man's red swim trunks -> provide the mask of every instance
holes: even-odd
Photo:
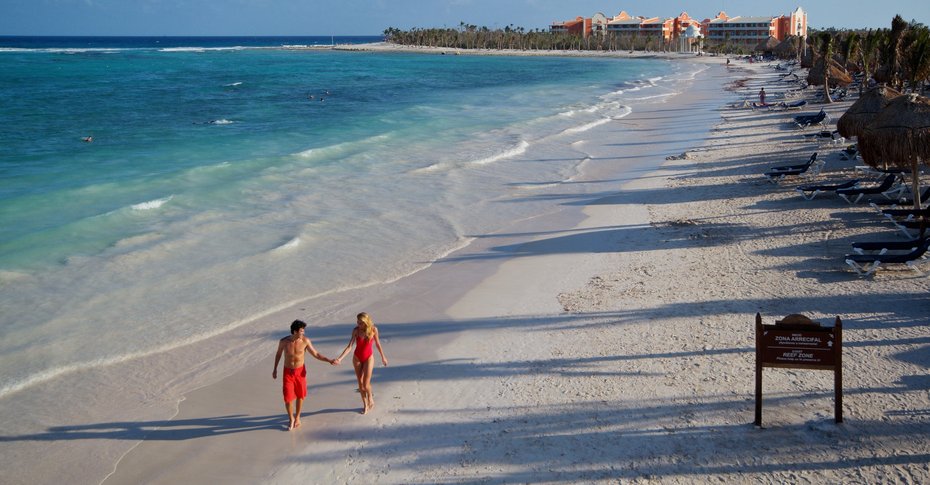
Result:
[[[290,368],[284,367],[283,371],[283,395],[285,403],[290,402],[296,399],[301,399],[305,398],[307,394],[306,372],[305,365],[300,368]]]

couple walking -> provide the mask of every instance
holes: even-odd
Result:
[[[339,365],[354,344],[353,364],[363,405],[361,413],[365,414],[373,408],[374,404],[370,383],[374,366],[373,345],[378,348],[384,367],[388,364],[379,339],[378,331],[367,313],[362,312],[357,315],[357,326],[353,329],[349,342],[339,357],[335,359],[326,358],[314,348],[309,338],[305,336],[306,323],[297,319],[290,326],[291,335],[280,340],[276,354],[272,377],[277,380],[277,368],[283,354],[284,357],[283,378],[283,394],[289,421],[288,430],[299,427],[302,404],[307,394],[306,371],[303,354],[308,353],[317,360],[328,362],[332,365]]]

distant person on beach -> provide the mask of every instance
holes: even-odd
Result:
[[[277,368],[283,353],[285,357],[283,371],[283,393],[286,409],[289,419],[288,431],[300,427],[300,416],[303,401],[307,394],[306,371],[304,360],[304,353],[308,352],[316,359],[335,365],[336,361],[325,357],[314,348],[309,338],[305,336],[306,323],[300,320],[296,320],[290,325],[291,335],[280,340],[275,357],[274,368],[272,378],[277,379]],[[294,405],[296,399],[296,410]]]
[[[353,357],[353,364],[357,379],[363,406],[361,414],[366,414],[374,407],[373,396],[370,383],[374,366],[374,358],[372,346],[376,346],[384,366],[388,366],[388,361],[385,356],[380,341],[378,331],[367,313],[363,312],[357,315],[357,326],[353,330],[348,344],[340,356],[334,360],[338,365],[355,343],[355,349]]]
[[[765,93],[764,88],[763,86],[760,90],[759,95],[760,103],[761,105],[765,105]]]

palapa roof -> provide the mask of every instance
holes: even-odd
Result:
[[[868,124],[875,121],[882,109],[893,99],[901,95],[901,93],[891,88],[884,86],[878,86],[867,91],[854,103],[850,107],[840,118],[837,123],[837,128],[840,134],[845,137],[850,138],[854,136],[859,136]]]
[[[779,41],[773,36],[769,36],[766,40],[762,41],[755,46],[754,50],[758,51],[767,52],[772,51],[779,45]]]
[[[852,79],[836,61],[831,60],[829,64],[829,72],[828,76],[830,85],[835,86],[845,86],[851,83]],[[812,85],[824,85],[824,60],[821,56],[814,64],[810,70],[807,79],[808,83]]]
[[[798,51],[799,38],[796,36],[790,36],[781,42],[774,48],[774,52],[779,55],[790,56],[795,56]]]
[[[865,127],[859,141],[859,147],[864,160],[873,166],[879,162],[905,168],[917,169],[918,161],[922,160],[926,164],[930,164],[930,99],[914,94],[906,94],[895,98],[889,102],[872,123]]]

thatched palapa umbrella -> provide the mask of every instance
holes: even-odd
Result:
[[[845,72],[840,64],[832,59],[829,64],[829,70],[827,75],[831,86],[846,86],[852,83],[852,78]],[[808,83],[812,85],[824,85],[824,61],[822,57],[814,63],[810,70],[807,79]]]
[[[848,138],[859,137],[867,125],[875,120],[883,108],[893,99],[901,95],[901,93],[891,88],[883,86],[879,86],[868,90],[854,103],[850,107],[837,122],[837,128],[841,136]]]
[[[859,145],[864,160],[871,164],[881,161],[912,170],[913,196],[915,209],[920,209],[919,190],[919,174],[918,167],[921,160],[925,163],[930,163],[930,99],[914,94],[906,94],[893,99],[881,112],[872,124],[867,125],[860,137]]]
[[[796,36],[789,36],[775,47],[773,51],[778,57],[785,59],[791,59],[796,57],[798,53],[800,39]]]
[[[774,36],[769,36],[765,41],[761,41],[760,43],[756,45],[754,50],[758,52],[768,53],[772,53],[779,44],[779,42]]]

